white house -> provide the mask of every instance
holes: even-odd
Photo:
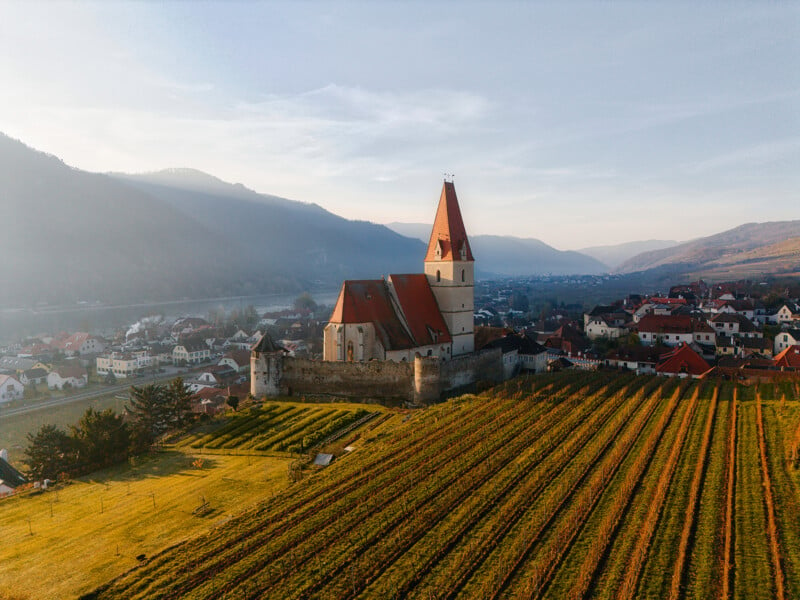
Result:
[[[176,364],[196,364],[210,359],[210,349],[203,340],[187,340],[177,344],[173,350],[173,362]]]
[[[53,342],[53,347],[62,351],[67,356],[72,356],[92,354],[97,354],[104,351],[106,344],[98,337],[85,332],[77,332],[65,338]]]
[[[250,367],[250,352],[242,350],[234,350],[227,353],[219,360],[218,364],[228,366],[240,373],[249,373]]]
[[[8,402],[22,397],[24,393],[24,385],[14,377],[9,375],[0,375],[0,403]]]
[[[59,366],[52,369],[47,377],[47,384],[49,389],[55,389],[62,390],[68,388],[81,388],[87,385],[88,379],[87,371],[83,367],[77,366]]]
[[[107,376],[110,372],[117,378],[128,378],[140,373],[146,368],[158,363],[145,349],[133,352],[125,353],[114,352],[109,355],[96,357],[96,368],[98,376]]]
[[[784,304],[772,318],[773,322],[779,324],[795,323],[800,321],[800,307],[794,304]]]
[[[622,336],[625,332],[625,328],[620,326],[615,326],[607,321],[603,316],[590,317],[585,326],[586,335],[591,341],[599,338],[616,339]]]
[[[774,342],[773,354],[776,355],[787,348],[800,343],[800,329],[787,329],[789,330],[782,331],[776,335]]]

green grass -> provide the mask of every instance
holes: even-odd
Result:
[[[0,528],[13,542],[0,545],[0,588],[20,595],[38,599],[63,599],[86,592],[113,576],[136,565],[139,554],[151,556],[164,548],[218,526],[253,502],[275,494],[288,485],[288,460],[270,457],[204,456],[202,468],[193,464],[199,456],[172,451],[157,455],[132,468],[127,465],[78,479],[57,490],[30,496],[18,496],[0,501]],[[209,503],[210,513],[200,516],[192,513],[205,501]]]

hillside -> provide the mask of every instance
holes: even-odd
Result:
[[[643,241],[636,241],[613,245],[596,246],[579,249],[576,251],[596,259],[606,265],[610,270],[614,270],[626,261],[642,253],[657,250],[665,249],[678,245],[679,242],[672,240],[647,240]]]
[[[507,236],[485,235],[469,235],[470,244],[476,259],[476,271],[483,276],[519,276],[543,274],[567,275],[572,274],[598,274],[608,271],[606,265],[591,257],[575,251],[560,251],[536,239]],[[427,244],[432,226],[418,223],[395,223],[385,225],[402,235],[419,239]]]
[[[674,275],[694,274],[711,278],[713,273],[720,273],[719,267],[725,264],[725,269],[733,278],[738,277],[740,273],[753,272],[747,265],[755,256],[751,252],[770,247],[790,239],[800,237],[800,220],[746,224],[724,232],[677,245],[673,247],[639,254],[618,267],[617,272],[626,273],[657,270]],[[780,254],[780,248],[772,248],[759,258],[759,272],[780,275],[798,271],[799,261],[793,261],[790,247],[785,254]]]
[[[780,402],[782,395],[797,399],[795,384],[761,385],[758,400],[754,388],[736,388],[730,383],[696,382],[605,373],[567,373],[512,380],[478,398],[465,397],[390,418],[349,443],[356,450],[342,454],[328,469],[307,471],[302,480],[200,537],[178,544],[138,565],[84,598],[372,598],[484,597],[591,598],[726,597],[729,584],[750,598],[800,597],[800,534],[795,523],[800,501],[796,471],[784,459],[800,419],[797,402]]]
[[[337,287],[343,278],[380,277],[382,273],[419,271],[425,245],[397,234],[380,225],[343,219],[315,205],[258,194],[239,185],[232,185],[193,170],[173,170],[142,176],[94,174],[71,168],[57,158],[28,148],[24,144],[0,134],[0,212],[13,216],[13,223],[0,238],[0,274],[6,283],[0,290],[0,306],[63,305],[83,300],[122,303],[299,291],[313,285]]]

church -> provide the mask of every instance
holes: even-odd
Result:
[[[328,324],[324,331],[323,361],[364,362],[372,360],[403,362],[411,362],[420,357],[435,357],[443,361],[474,352],[474,260],[459,206],[453,181],[445,181],[442,190],[424,262],[424,272],[417,274],[394,274],[378,280],[349,280],[344,282]]]
[[[504,378],[503,353],[498,347],[475,351],[474,321],[474,259],[452,181],[445,180],[424,260],[424,272],[415,274],[394,274],[378,280],[348,280],[343,283],[329,321],[324,330],[323,360],[290,357],[266,335],[251,348],[251,395],[256,398],[300,395],[337,397],[390,404],[420,405],[438,401],[444,396],[472,389],[479,384],[495,384]]]

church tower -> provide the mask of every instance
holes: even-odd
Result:
[[[452,338],[452,356],[474,352],[474,328],[473,324],[474,302],[474,261],[459,207],[453,182],[445,180],[424,263],[424,270]]]

